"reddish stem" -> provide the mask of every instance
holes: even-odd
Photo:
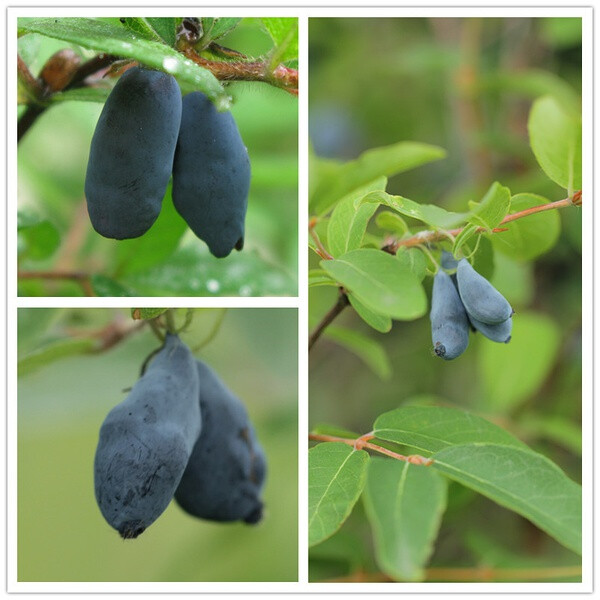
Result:
[[[232,62],[214,61],[200,56],[193,47],[187,47],[182,50],[185,56],[200,66],[208,70],[218,79],[224,81],[261,81],[283,89],[295,95],[298,93],[298,71],[287,67],[281,64],[271,71],[267,62],[262,61],[246,62],[242,61]]]
[[[351,446],[357,450],[364,448],[368,449],[401,461],[419,465],[430,466],[434,461],[418,455],[412,455],[406,456],[392,451],[388,449],[364,440],[367,439],[373,439],[375,436],[371,434],[367,434],[358,438],[354,439],[345,438],[323,434],[309,433],[309,440],[325,442],[340,442]]]

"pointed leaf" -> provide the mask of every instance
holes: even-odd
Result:
[[[327,212],[336,201],[358,188],[379,177],[393,175],[445,157],[445,151],[438,147],[415,142],[400,142],[390,146],[372,149],[365,152],[357,159],[339,166],[335,171],[335,177],[324,178],[311,195],[310,204],[315,214],[322,214]]]
[[[434,227],[445,228],[449,228],[454,227],[465,221],[469,217],[471,213],[456,213],[447,211],[444,209],[435,205],[420,204],[409,199],[398,196],[393,196],[381,191],[376,191],[370,193],[363,198],[361,202],[372,202],[385,205],[406,216],[414,218]]]
[[[310,269],[308,275],[308,283],[309,287],[315,287],[324,285],[337,287],[337,283],[328,275],[326,271],[319,269]]]
[[[422,286],[417,277],[392,256],[379,250],[369,249],[358,249],[343,255],[337,259],[322,261],[320,266],[352,293],[371,310],[384,314],[389,314],[393,319],[410,320],[423,316],[427,308],[427,300]]]
[[[19,359],[18,364],[18,378],[34,371],[55,361],[70,356],[91,352],[96,348],[96,340],[89,338],[67,338],[52,342],[34,351]]]
[[[451,446],[476,442],[486,442],[522,448],[526,448],[526,445],[501,428],[478,416],[458,409],[435,406],[406,406],[382,414],[375,420],[373,433],[377,438],[413,447],[420,453],[427,455]]]
[[[287,61],[298,57],[298,19],[294,17],[270,17],[261,19],[262,23],[274,42],[275,47],[272,54],[273,64]]]
[[[205,46],[214,40],[218,39],[226,35],[236,28],[242,19],[240,18],[223,17],[219,18],[210,17],[206,17],[201,20],[204,33],[201,40],[202,45]]]
[[[336,443],[322,443],[309,450],[309,546],[317,544],[335,533],[349,516],[364,487],[369,456],[364,450],[356,451],[347,444],[335,442]]]
[[[446,448],[433,455],[433,467],[453,479],[525,517],[569,549],[581,554],[582,520],[582,491],[580,486],[566,476],[562,470],[545,457],[528,449],[488,443],[474,443]]]
[[[481,226],[490,229],[497,227],[509,211],[511,199],[511,194],[508,188],[496,182],[491,186],[482,199],[481,203],[475,203],[470,207],[472,211],[473,215],[469,220],[470,222]]]
[[[370,326],[379,332],[386,333],[391,330],[392,325],[392,321],[389,315],[380,314],[368,308],[353,294],[348,294],[348,298],[352,306],[360,317]]]
[[[337,204],[329,220],[327,237],[328,241],[328,249],[332,256],[337,258],[349,251],[360,248],[367,225],[377,208],[375,204],[365,204],[355,208],[353,197],[348,197]]]
[[[219,110],[229,109],[230,99],[221,85],[211,72],[198,66],[190,60],[186,59],[182,54],[160,42],[140,38],[128,29],[109,22],[97,19],[79,18],[42,18],[23,22],[19,21],[19,30],[25,33],[32,32],[73,43],[88,48],[126,58],[131,58],[151,67],[169,72],[181,82],[205,93],[215,104]]]
[[[423,576],[423,568],[432,552],[446,502],[446,483],[438,473],[429,467],[417,466],[401,461],[373,457],[370,462],[366,486],[363,496],[366,510],[374,535],[376,557],[379,567],[394,580],[420,580]]]

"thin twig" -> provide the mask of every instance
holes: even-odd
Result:
[[[339,295],[335,305],[326,314],[310,336],[308,349],[310,350],[326,328],[343,311],[345,307],[349,305],[349,300],[347,295],[341,287],[340,290]]]
[[[112,348],[125,339],[145,326],[145,322],[137,322],[132,324],[130,320],[117,318],[103,327],[91,330],[89,329],[67,328],[67,332],[70,337],[79,338],[94,338],[98,340],[98,345],[90,349],[89,353],[102,353]]]
[[[166,321],[166,325],[168,333],[173,334],[177,334],[177,330],[175,322],[174,309],[168,309],[163,315]]]
[[[581,206],[581,191],[577,191],[571,197],[526,209],[512,214],[506,215],[497,228],[492,229],[492,233],[499,233],[507,230],[500,226],[527,216],[545,211],[573,206]],[[454,238],[463,231],[464,227],[443,231],[432,231],[424,230],[408,238],[389,243],[382,249],[393,254],[401,247],[413,247],[425,243],[441,241],[450,233]],[[488,231],[485,227],[479,227],[475,233],[482,233]]]
[[[430,466],[434,461],[418,455],[410,455],[406,456],[392,451],[388,449],[364,440],[374,438],[371,434],[354,439],[340,437],[323,434],[309,433],[309,440],[325,442],[340,442],[349,445],[358,450],[365,448],[373,451],[401,461],[419,465]]]
[[[516,582],[539,582],[549,580],[580,577],[582,573],[581,566],[534,567],[526,568],[500,568],[483,566],[481,567],[451,568],[433,567],[426,569],[422,581],[451,582],[489,582],[493,581]],[[389,582],[395,581],[383,573],[371,573],[360,570],[351,574],[325,580],[325,583],[362,583]]]
[[[69,280],[77,282],[81,286],[82,290],[86,296],[96,296],[92,285],[90,275],[84,272],[70,271],[50,271],[46,272],[42,271],[18,271],[18,279],[36,279],[59,280]]]
[[[462,232],[465,227],[449,230],[431,231],[427,230],[421,231],[410,237],[405,239],[387,242],[381,249],[386,252],[395,255],[400,247],[416,247],[430,242],[442,241],[450,236],[454,238]],[[501,221],[501,225],[538,213],[550,210],[582,205],[582,193],[579,189],[572,197],[533,207],[508,215]],[[340,298],[323,319],[310,337],[309,351],[314,343],[348,303],[339,308]],[[333,258],[322,245],[315,232],[313,236],[316,219],[312,218],[309,224],[309,231],[319,249],[319,255],[327,261]],[[508,229],[500,226],[493,229],[491,233],[500,233]],[[480,233],[488,231],[485,227],[479,227],[475,232]]]
[[[91,75],[107,67],[115,61],[117,57],[107,54],[99,54],[79,66],[70,80],[63,90],[54,90],[57,91],[64,91],[84,87],[87,85],[85,80]],[[17,138],[19,142],[37,119],[50,105],[30,104],[18,121],[17,130]],[[50,99],[51,93],[44,96],[45,103]]]

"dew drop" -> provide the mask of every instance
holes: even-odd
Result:
[[[162,65],[164,69],[168,72],[172,73],[177,71],[178,64],[176,59],[172,57],[165,57],[162,62]]]
[[[216,293],[220,290],[220,286],[219,282],[213,279],[207,281],[206,286],[208,291],[212,293]]]

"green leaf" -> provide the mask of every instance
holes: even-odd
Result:
[[[319,434],[323,434],[333,436],[346,438],[351,439],[358,439],[360,436],[360,434],[348,430],[326,424],[320,423],[311,429],[311,433]]]
[[[582,502],[581,486],[569,479],[560,468],[543,456],[525,448],[520,448],[491,443],[474,443],[445,448],[433,455],[433,467],[447,476],[480,493],[501,505],[523,516],[568,548],[580,554],[581,548],[582,522],[581,518]]]
[[[72,339],[68,338],[52,342],[26,355],[18,361],[18,377],[23,376],[51,363],[66,357],[90,352],[95,349],[96,343],[94,339]]]
[[[473,214],[469,220],[470,222],[488,229],[492,229],[498,226],[506,215],[510,207],[511,199],[511,194],[508,188],[495,181],[489,189],[480,203],[469,203]]]
[[[454,242],[452,246],[452,254],[456,256],[458,252],[466,242],[470,240],[476,233],[480,226],[472,223],[468,223],[456,237]]]
[[[61,240],[60,235],[56,227],[49,221],[31,213],[19,211],[17,220],[18,224],[18,253],[20,258],[25,258],[33,260],[42,260],[49,257],[57,250],[60,245]]]
[[[50,103],[58,103],[72,101],[95,102],[104,103],[108,97],[112,89],[109,87],[91,87],[87,86],[82,88],[77,88],[61,92],[54,93],[50,98]]]
[[[391,211],[382,211],[377,214],[375,221],[377,226],[381,229],[392,233],[396,235],[401,236],[407,233],[409,229],[405,221],[397,214]]]
[[[495,271],[495,258],[492,243],[487,235],[480,235],[477,241],[477,248],[474,252],[472,260],[472,265],[475,270],[483,276],[490,280]]]
[[[335,326],[329,326],[324,333],[324,336],[335,341],[337,343],[355,354],[377,375],[383,380],[387,380],[391,377],[392,371],[388,356],[383,348],[379,343],[357,331]]]
[[[403,320],[415,319],[425,314],[427,307],[427,300],[422,286],[417,277],[394,257],[380,250],[368,249],[359,249],[350,252],[336,259],[322,261],[320,266],[351,292],[355,294],[360,301],[373,311],[384,314],[388,314],[393,318]]]
[[[176,37],[176,32],[178,24],[181,22],[181,18],[150,17],[144,19],[153,29],[165,43],[172,47],[175,47]]]
[[[486,442],[526,449],[526,445],[501,428],[473,414],[453,408],[434,406],[406,406],[382,414],[375,420],[373,433],[377,438],[413,447],[426,456],[450,446],[480,442]]]
[[[123,285],[130,286],[138,291],[138,295],[153,296],[244,296],[292,295],[296,294],[296,281],[287,272],[266,261],[256,253],[247,251],[236,253],[224,259],[215,258],[199,243],[179,249],[164,262],[145,270],[126,275],[120,281]]]
[[[434,227],[445,228],[451,228],[463,222],[469,217],[471,213],[456,213],[447,211],[444,209],[435,205],[420,204],[409,199],[398,196],[393,196],[381,191],[376,191],[370,193],[363,198],[361,202],[371,202],[385,205],[404,215],[424,222]]]
[[[548,95],[553,96],[567,112],[580,112],[581,99],[570,84],[557,75],[549,71],[533,69],[518,71],[512,69],[507,71],[496,71],[482,77],[480,84],[480,90],[498,90],[503,93],[515,92],[534,99]],[[566,19],[557,19],[562,22]]]
[[[326,271],[319,269],[310,269],[308,275],[308,283],[309,287],[326,286],[332,286],[337,287],[337,283],[328,275]]]
[[[310,206],[313,213],[324,214],[339,200],[354,190],[365,185],[379,177],[389,176],[415,168],[422,165],[445,157],[445,151],[439,147],[413,142],[400,142],[394,145],[368,150],[357,159],[340,165],[330,165],[329,177],[323,177],[312,193],[310,200]]]
[[[419,281],[422,281],[426,275],[428,260],[424,252],[418,248],[411,248],[401,247],[396,254],[396,257],[404,267],[412,271]]]
[[[169,309],[165,308],[132,308],[131,313],[132,319],[137,320],[148,320],[153,319],[159,316],[164,313]]]
[[[534,154],[538,162],[548,177],[560,186],[567,190],[570,196],[574,191],[581,189],[581,120],[569,115],[560,105],[556,99],[550,96],[545,96],[535,101],[530,112],[528,123],[530,142]]]
[[[200,43],[203,48],[207,46],[213,41],[225,36],[236,28],[242,19],[240,18],[221,18],[205,17],[201,19],[203,34]]]
[[[147,19],[139,17],[122,17],[120,20],[126,28],[133,32],[138,37],[143,37],[144,39],[156,42],[163,43],[163,40],[149,23]]]
[[[329,252],[336,258],[351,250],[360,248],[368,222],[378,208],[373,204],[364,204],[355,209],[354,200],[351,196],[346,198],[337,204],[329,220],[327,234]]]
[[[552,319],[540,313],[516,313],[513,317],[513,329],[511,341],[507,344],[480,343],[478,350],[483,387],[483,401],[485,405],[504,414],[529,398],[540,388],[548,376],[557,358],[561,336],[559,329]]]
[[[133,239],[119,240],[116,250],[116,261],[115,274],[120,277],[143,271],[160,264],[167,260],[177,249],[182,237],[188,229],[187,225],[176,210],[173,204],[171,196],[171,185],[169,183],[159,216],[148,233]]]
[[[93,274],[90,279],[92,287],[96,295],[100,297],[129,297],[137,295],[136,291],[126,287],[114,280],[101,274]]]
[[[423,568],[433,551],[433,543],[437,535],[446,502],[446,483],[438,473],[429,467],[417,466],[402,461],[373,457],[370,462],[366,484],[363,496],[367,515],[373,531],[377,564],[390,578],[398,580],[413,581],[422,579],[424,574]]]
[[[523,261],[532,259],[550,250],[557,241],[560,234],[560,218],[556,210],[548,210],[543,212],[533,214],[503,225],[508,231],[496,233],[490,236],[494,249],[514,259]],[[533,194],[524,193],[513,196],[511,202],[511,214],[536,206],[549,203],[546,198]]]
[[[175,50],[162,43],[139,38],[127,29],[101,20],[86,18],[41,18],[19,24],[19,30],[23,32],[33,32],[72,43],[98,51],[136,60],[145,65],[171,73],[181,82],[201,91],[209,97],[219,110],[227,110],[230,105],[230,98],[216,78],[207,70],[200,67]]]
[[[275,47],[271,54],[271,64],[275,65],[298,57],[298,19],[294,17],[270,17],[261,19],[262,23],[274,42]]]
[[[364,450],[356,451],[345,443],[322,443],[309,450],[309,546],[315,545],[329,537],[339,529],[350,514],[364,487],[369,456]]]
[[[392,321],[389,315],[380,314],[366,307],[354,294],[350,293],[348,296],[350,303],[360,317],[370,326],[379,332],[386,333],[391,330],[392,325]]]

